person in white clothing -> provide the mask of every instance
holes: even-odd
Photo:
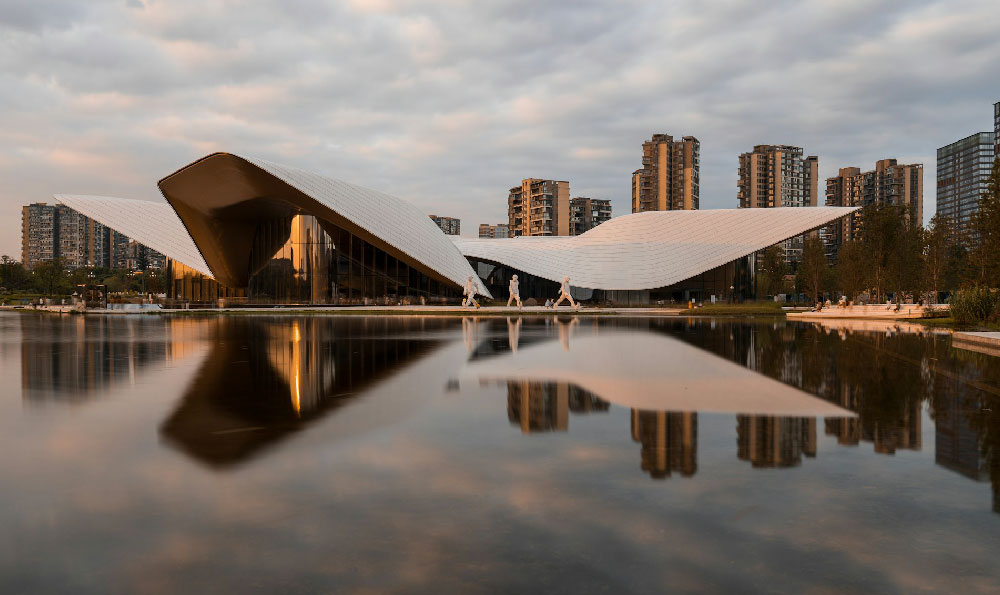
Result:
[[[558,307],[564,300],[568,300],[569,304],[574,310],[578,310],[579,306],[573,299],[570,292],[569,276],[565,276],[563,280],[560,289],[560,297],[553,303],[552,308],[554,309]]]
[[[463,307],[468,307],[474,305],[476,309],[480,309],[480,304],[475,300],[476,286],[471,275],[467,277],[467,281],[463,293],[467,296],[465,301],[463,303]]]
[[[519,282],[516,274],[512,276],[512,277],[509,283],[509,298],[507,303],[507,307],[510,307],[512,301],[516,301],[517,306],[520,311],[522,308],[522,301],[519,295]]]

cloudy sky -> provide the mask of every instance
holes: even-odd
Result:
[[[877,158],[925,163],[925,212],[933,214],[935,148],[992,126],[992,104],[1000,99],[1000,7],[995,0],[886,1],[842,0],[791,2],[575,0],[571,2],[464,0],[0,0],[0,254],[20,255],[20,206],[62,192],[159,199],[155,181],[212,150],[244,153],[327,174],[403,197],[431,212],[461,217],[465,236],[474,234],[479,223],[506,220],[506,190],[526,176],[569,179],[572,194],[612,199],[616,216],[630,211],[630,173],[639,166],[642,141],[657,132],[697,136],[702,144],[701,208],[735,207],[737,155],[759,143],[795,144],[818,156],[823,177],[848,164],[871,168]]]

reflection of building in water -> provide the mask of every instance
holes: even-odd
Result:
[[[200,462],[216,468],[228,467],[248,460],[267,448],[347,403],[355,395],[438,347],[440,340],[419,338],[411,330],[433,331],[448,326],[447,320],[351,317],[347,318],[231,318],[218,318],[217,333],[210,352],[174,412],[161,425],[160,432],[165,440]]]
[[[576,414],[583,414],[608,411],[610,404],[591,393],[567,383],[550,383],[519,381],[507,381],[508,399],[508,419],[514,425],[518,425],[524,433],[555,431],[566,431],[568,427],[568,415],[570,411]]]
[[[859,398],[858,387],[843,382],[840,387],[838,404],[859,414],[857,418],[829,418],[825,420],[825,434],[836,436],[839,445],[858,445],[862,440],[873,443],[875,452],[892,455],[898,449],[921,450],[921,418],[922,401],[915,399],[899,400],[892,408],[875,409]]]
[[[751,415],[738,415],[737,423],[738,459],[751,461],[753,467],[789,467],[801,464],[801,456],[815,457],[817,449],[816,419]]]
[[[634,441],[641,443],[641,470],[648,472],[652,478],[661,479],[668,477],[674,472],[680,472],[682,476],[689,477],[694,475],[697,469],[697,412],[680,412],[646,411],[631,409],[631,434]]]
[[[980,433],[971,425],[967,412],[977,413],[983,407],[978,401],[966,402],[957,394],[935,399],[935,462],[939,465],[975,480],[980,481],[988,479],[988,462],[982,453]]]
[[[133,384],[143,368],[152,365],[166,365],[202,347],[201,340],[207,335],[209,323],[203,320],[180,318],[167,319],[147,316],[93,317],[76,316],[71,319],[25,315],[21,319],[23,337],[30,337],[21,342],[22,394],[27,401],[40,401],[58,399],[86,399],[119,385]]]

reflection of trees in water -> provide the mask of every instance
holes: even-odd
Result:
[[[338,317],[304,317],[288,318],[228,317],[218,319],[213,347],[176,409],[160,428],[162,437],[199,461],[219,469],[246,461],[280,440],[346,404],[356,394],[434,349],[441,341],[433,338],[433,331],[447,328],[447,320],[398,318]],[[421,333],[431,331],[430,338]]]
[[[76,316],[68,318],[45,315],[24,314],[20,319],[21,331],[24,338],[21,343],[22,391],[24,399],[34,402],[57,400],[81,401],[103,394],[113,387],[134,382],[145,367],[167,364],[190,353],[207,332],[205,321],[186,318],[167,319],[148,316]]]
[[[926,402],[935,425],[935,457],[938,464],[973,479],[992,481],[995,512],[1000,512],[1000,358],[951,347],[948,335],[839,330],[833,331],[808,323],[742,322],[694,323],[680,327],[664,324],[659,328],[695,345],[856,412],[858,418],[826,419],[825,434],[837,437],[838,444],[849,445],[871,442],[876,452],[890,455],[898,449],[921,449],[921,410]]]

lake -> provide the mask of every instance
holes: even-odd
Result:
[[[0,525],[0,590],[6,593],[45,592],[708,592],[997,592],[1000,567],[1000,358],[952,347],[949,335],[891,323],[840,323],[830,326],[780,320],[667,317],[379,317],[344,315],[66,316],[0,312]]]

